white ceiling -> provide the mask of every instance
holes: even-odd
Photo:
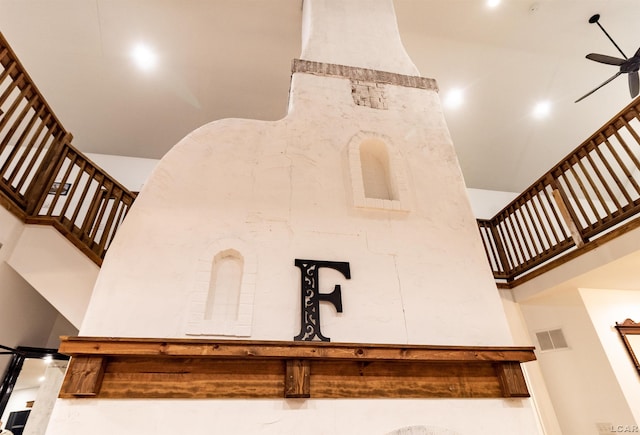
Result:
[[[300,56],[301,0],[0,0],[0,31],[4,34],[67,129],[75,135],[74,145],[85,152],[159,158],[183,136],[207,122],[228,117],[277,120],[286,114],[291,60]],[[587,23],[590,15],[601,13],[601,23],[629,57],[640,47],[640,2],[636,0],[504,0],[496,9],[487,9],[484,0],[394,0],[404,45],[423,76],[437,79],[443,97],[454,87],[465,88],[465,105],[445,112],[468,187],[520,192],[630,102],[625,75],[578,104],[574,101],[615,73],[617,67],[600,64],[584,59],[589,51],[618,56],[618,52],[596,25]],[[160,62],[156,71],[144,73],[135,68],[129,55],[132,45],[140,40],[159,50]],[[545,119],[535,119],[530,112],[541,99],[551,101],[551,115]]]

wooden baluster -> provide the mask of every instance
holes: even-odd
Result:
[[[576,218],[572,209],[567,204],[566,196],[558,183],[557,183],[552,192],[554,199],[561,214],[566,224],[569,229],[574,242],[579,249],[584,245],[585,241],[582,236],[575,221]]]
[[[497,257],[496,252],[490,231],[489,225],[487,221],[478,222],[480,232],[481,240],[490,265],[494,274],[501,271],[501,267],[499,263],[499,259]]]
[[[10,164],[18,153],[22,148],[22,152],[20,157],[14,166],[12,172],[8,178],[7,177],[8,184],[11,184],[15,175],[21,168],[31,148],[29,145],[25,148],[22,147],[23,143],[44,110],[44,105],[41,104],[39,110],[34,113],[27,125],[24,129],[6,160],[0,171],[0,176],[4,175]]]
[[[523,263],[527,261],[527,257],[525,253],[523,248],[523,244],[518,235],[519,233],[513,225],[514,208],[515,207],[511,206],[508,208],[509,212],[508,218],[504,220],[508,223],[511,230],[512,239],[517,247],[520,254],[520,259],[519,263]]]
[[[41,139],[36,151],[31,158],[24,172],[23,172],[20,180],[16,186],[16,191],[20,192],[25,182],[29,180],[31,174],[34,166],[38,160],[44,149],[47,142],[52,138],[54,129],[49,127]],[[50,115],[49,113],[43,120],[38,129],[37,133],[32,138],[29,146],[32,147],[46,125],[46,121],[49,119]],[[12,172],[12,178],[14,175]]]
[[[575,169],[575,163],[570,162],[575,159],[575,160],[579,160],[573,156],[569,159],[569,164],[568,168],[583,195],[582,196],[586,201],[587,205],[588,204],[593,216],[594,222],[589,218],[588,214],[583,215],[585,220],[587,228],[592,228],[597,223],[602,223],[602,220],[592,200],[588,190],[586,188],[581,178],[577,173]],[[574,198],[577,204],[581,204],[579,200],[580,196],[576,195]]]
[[[547,212],[547,207],[543,207],[542,209],[547,219],[550,224],[550,228],[558,244],[570,237],[565,230],[565,228],[562,224],[564,220],[558,216],[557,209],[554,205],[555,201],[550,198],[546,187],[541,191],[544,195],[546,203],[553,214],[554,218],[555,219],[551,220]],[[556,225],[557,223],[557,228],[562,232],[562,238],[558,237],[558,235],[555,229]],[[555,181],[551,179],[551,184],[546,184],[553,189],[553,185],[555,185]]]
[[[531,250],[534,254],[529,258],[532,259],[538,256],[540,252],[537,248],[533,234],[530,228],[526,217],[523,212],[523,207],[524,209],[527,201],[523,197],[523,199],[520,203],[517,211],[520,215],[520,219],[526,231],[526,238],[523,232],[523,237],[527,245],[531,245]]]
[[[78,166],[78,171],[74,181],[71,183],[71,187],[68,195],[68,199],[65,203],[60,213],[61,219],[64,220],[68,209],[71,204],[75,194],[79,185],[87,163],[85,159],[77,155],[75,161]],[[67,223],[64,225],[71,231],[73,227],[73,221],[70,219],[66,219]],[[78,165],[78,160],[81,162]]]
[[[94,225],[98,225],[95,222],[95,218],[105,199],[104,195],[106,191],[102,188],[105,180],[104,174],[99,173],[93,176],[93,181],[97,181],[97,187],[89,204],[89,208],[83,221],[80,234],[81,240],[85,241],[90,245],[92,241],[90,235],[90,233]]]
[[[490,232],[489,222],[485,220],[478,219],[477,222],[484,250],[490,265],[494,274],[500,272],[500,264],[495,252],[494,245]],[[496,267],[492,267],[495,263]]]
[[[90,188],[96,168],[91,165],[86,172],[88,178],[84,186],[83,190],[77,203],[71,219],[73,226],[74,233],[79,237],[81,236],[81,225],[76,224],[80,210],[85,201],[86,196]]]
[[[502,228],[507,226],[504,223],[504,217],[501,217],[500,222],[496,222],[496,227],[500,237],[503,242],[505,248],[504,251],[508,259],[509,269],[510,274],[514,273],[514,271],[518,265],[517,259],[514,260],[512,253],[515,253],[512,240],[508,237],[504,236],[506,231]]]
[[[121,203],[122,197],[124,193],[122,189],[116,188],[117,193],[113,194],[112,192],[113,200],[113,204],[106,222],[104,226],[103,233],[100,239],[99,246],[98,245],[99,255],[102,254],[109,239],[110,233],[119,207]]]
[[[633,163],[636,169],[640,169],[640,162],[627,143],[620,133],[620,129],[616,131],[614,131],[614,135],[621,146],[625,151],[627,155]],[[628,131],[631,127],[625,120],[623,125],[627,127]],[[634,138],[632,134],[632,138],[636,139],[636,144],[638,144],[638,138]]]
[[[637,144],[640,144],[640,136],[626,120],[622,119],[624,125],[627,130],[631,135],[633,137]],[[634,163],[640,168],[640,165],[634,155]],[[633,154],[629,149],[628,151],[631,157],[632,154],[633,156]]]
[[[537,219],[538,225],[542,230],[545,237],[546,243],[547,248],[544,249],[545,251],[549,249],[554,245],[546,229],[545,223],[542,219],[537,206],[535,206],[534,199],[536,200],[541,207],[540,197],[539,196],[540,192],[539,189],[534,197],[532,195],[530,205],[534,212]],[[542,246],[545,246],[544,242]],[[541,188],[544,189],[544,187]]]
[[[17,109],[27,93],[30,91],[31,85],[29,84],[20,92],[11,105],[0,121],[0,131],[2,131]],[[16,81],[10,86],[15,87]],[[0,105],[2,105],[3,101],[0,101]],[[0,153],[2,150],[0,147]],[[6,92],[4,93],[8,96]]]
[[[37,101],[37,94],[33,94],[30,99],[26,99],[26,103],[23,108],[14,121],[12,125],[6,133],[4,133],[4,137],[0,144],[0,153],[6,147],[17,131],[20,125],[23,121],[29,111],[33,108]],[[17,142],[14,146],[14,150],[19,149],[19,145]]]
[[[640,193],[640,187],[633,176],[631,172],[623,162],[619,154],[612,145],[609,140],[605,139],[605,143],[607,147],[624,173],[627,180],[632,184],[636,191],[636,193]],[[638,161],[633,154],[631,154],[627,145],[617,131],[614,134],[624,150],[628,152],[630,157],[634,164],[638,165]],[[623,193],[628,202],[632,203],[633,201],[630,195],[620,180],[616,176],[616,182]],[[637,165],[636,169],[640,169]]]
[[[600,190],[596,184],[593,180],[591,176],[582,162],[582,159],[587,157],[586,153],[580,152],[577,154],[584,154],[580,157],[576,156],[575,159],[579,168],[584,175],[587,181],[596,195],[604,211],[608,215],[610,215],[610,211],[606,204],[605,198],[601,195]],[[589,195],[587,189],[585,187],[582,191],[585,193],[585,197],[590,205],[596,219],[600,223],[604,222],[602,218],[601,218],[597,208],[591,199],[592,195]],[[583,187],[582,183],[580,187]]]
[[[0,75],[0,87],[6,79],[11,76],[11,74],[15,71],[17,66],[17,62],[13,61],[12,63],[7,66],[6,65],[4,70]],[[0,100],[3,104],[5,100]]]
[[[55,174],[54,179],[57,178],[57,175],[66,161],[70,162],[69,163],[65,172],[63,176],[59,182],[59,186],[55,193],[50,205],[47,215],[54,218],[53,214],[58,201],[62,194],[65,185],[72,170],[74,166],[74,154],[71,150],[63,156],[61,160],[61,164],[58,170]],[[67,196],[67,203],[71,198]],[[63,221],[59,219],[60,223]]]
[[[101,199],[93,224],[89,231],[89,238],[95,242],[102,220],[106,211],[109,207],[109,203],[111,196],[113,188],[113,182],[107,178],[103,173],[103,179]]]
[[[115,220],[113,228],[106,243],[103,248],[103,250],[101,254],[101,258],[104,258],[106,251],[109,247],[120,225],[124,219],[128,210],[129,206],[126,205],[124,201],[121,200],[118,214]]]
[[[521,208],[521,214],[523,215],[523,219],[531,238],[533,246],[536,252],[536,256],[540,255],[544,250],[544,243],[538,229],[538,225],[534,219],[533,215],[531,212],[529,204],[532,202],[532,198],[529,192],[527,192],[524,197],[525,199]],[[528,223],[529,221],[533,229],[533,233],[532,233]],[[524,214],[526,211],[526,217]],[[535,238],[533,237],[535,232]],[[538,244],[540,248],[538,250]]]
[[[578,196],[574,190],[572,184],[569,180],[567,176],[567,171],[562,172],[560,177],[563,181],[569,192],[574,200],[575,205],[579,211],[585,222],[588,227],[589,225],[589,219],[587,214],[584,209]],[[565,190],[562,191],[566,194],[564,199],[567,206],[569,206],[570,203],[567,196]],[[572,171],[572,167],[567,163],[565,164],[570,172]],[[579,180],[575,178],[577,176],[573,173],[574,179],[580,184]],[[580,221],[575,219],[575,224],[579,225]],[[556,186],[560,186],[560,183],[557,183]]]
[[[602,173],[598,168],[591,155],[591,153],[586,153],[586,158],[599,180],[601,185],[605,190],[610,199],[615,205],[617,211],[621,210],[622,207],[615,194],[611,189],[607,181]],[[599,147],[595,147],[594,150],[609,173],[612,178],[616,181],[616,176],[612,169],[600,151]],[[609,215],[612,215],[616,212],[611,212],[607,200],[603,200],[603,208],[608,211]]]
[[[58,137],[51,145],[48,151],[36,172],[34,177],[25,195],[27,202],[26,211],[28,215],[33,216],[37,213],[44,202],[49,190],[62,163],[66,144],[69,143],[72,137],[69,133],[65,133],[61,130]]]
[[[497,230],[496,225],[494,220],[491,220],[490,228],[493,239],[495,245],[497,250],[499,263],[502,267],[502,271],[510,276],[512,267],[511,267],[507,257],[505,248],[502,240]]]
[[[610,176],[616,185],[619,191],[624,197],[627,203],[628,204],[632,203],[632,199],[627,190],[624,186],[617,173],[607,159],[599,147],[594,150],[598,156],[598,157],[607,170]],[[619,167],[623,173],[627,174],[628,170],[617,154],[615,150],[606,138],[604,143],[608,146],[609,151],[617,162]],[[603,180],[603,183],[607,189],[608,194],[613,197],[614,202],[620,212],[624,207],[617,198],[617,196],[607,184]],[[624,176],[628,178],[628,174]]]

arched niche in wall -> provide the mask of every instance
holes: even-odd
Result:
[[[244,264],[244,260],[241,254],[234,249],[227,249],[215,255],[212,262],[211,273],[204,317],[206,321],[213,320],[236,321],[238,316],[239,300],[243,274]]]
[[[246,337],[251,335],[251,329],[255,288],[255,276],[257,272],[257,260],[255,256],[247,253],[246,247],[242,241],[235,239],[224,239],[212,244],[200,258],[197,265],[195,287],[191,295],[185,334],[190,335],[213,335]]]
[[[364,140],[360,145],[360,160],[365,198],[370,198],[386,200],[398,200],[398,196],[395,190],[392,182],[388,155],[385,143],[380,140],[374,139]]]
[[[348,145],[348,151],[349,169],[354,203],[355,207],[403,211],[409,211],[408,201],[409,195],[403,163],[400,153],[388,137],[373,132],[362,132],[352,137]]]

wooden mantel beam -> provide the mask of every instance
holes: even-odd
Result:
[[[502,347],[446,346],[260,341],[82,337],[63,337],[59,352],[73,356],[60,393],[61,398],[97,397],[102,398],[336,398],[529,397],[520,364],[535,359],[532,347]]]

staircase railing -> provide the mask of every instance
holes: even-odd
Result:
[[[0,34],[0,203],[27,223],[52,225],[100,266],[107,249],[134,200],[134,195],[71,145],[72,135],[65,130],[1,33]]]
[[[495,278],[509,287],[539,274],[597,246],[596,242],[615,237],[638,226],[640,221],[629,219],[640,212],[640,123],[639,115],[640,99],[636,99],[583,143],[492,218],[487,220],[477,220],[481,235]]]

